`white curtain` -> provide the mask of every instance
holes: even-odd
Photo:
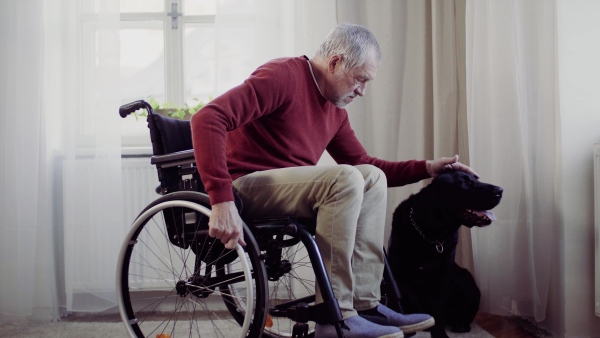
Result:
[[[45,86],[47,97],[54,101],[51,105],[57,115],[62,111],[62,125],[65,131],[62,137],[64,153],[62,165],[63,236],[64,290],[66,297],[64,304],[67,311],[101,311],[113,307],[116,302],[115,286],[117,258],[124,232],[121,222],[123,210],[121,196],[121,143],[118,111],[119,101],[119,0],[101,1],[94,0],[57,2],[48,0],[46,4],[47,42],[48,46],[58,44],[62,47],[48,55],[46,69],[48,81]],[[60,86],[53,85],[54,79],[60,81]]]
[[[0,58],[0,127],[0,233],[0,309],[0,319],[15,317],[38,316],[50,317],[50,313],[56,313],[56,283],[53,237],[54,233],[51,190],[52,186],[48,180],[51,175],[50,153],[44,144],[47,131],[44,121],[49,120],[43,98],[44,65],[43,10],[41,1],[1,1],[0,24],[2,51]]]
[[[115,220],[120,219],[120,138],[117,112],[119,95],[118,0],[101,1],[97,0],[2,0],[0,5],[3,52],[0,60],[0,92],[4,93],[0,105],[2,120],[0,124],[2,168],[0,176],[2,216],[0,230],[4,235],[0,237],[0,312],[3,318],[57,319],[64,311],[101,310],[115,302],[115,264],[122,233],[118,233]]]
[[[482,292],[482,310],[493,313],[529,316],[540,322],[546,317],[552,263],[557,245],[557,235],[560,217],[556,208],[559,203],[558,191],[560,175],[558,109],[556,97],[557,81],[557,62],[555,1],[491,1],[469,0],[466,9],[467,101],[470,157],[472,165],[484,179],[504,187],[503,202],[496,209],[497,219],[490,228],[473,230],[473,243],[476,278]]]

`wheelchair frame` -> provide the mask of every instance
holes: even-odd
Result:
[[[156,166],[160,185],[156,190],[162,196],[145,208],[136,219],[122,246],[117,273],[117,294],[122,319],[132,337],[148,337],[167,338],[184,335],[191,337],[203,337],[202,320],[213,320],[211,325],[215,330],[205,336],[237,336],[304,337],[313,335],[311,322],[336,325],[338,336],[342,338],[341,324],[342,316],[314,238],[314,220],[301,220],[290,217],[258,220],[245,220],[244,231],[246,247],[237,246],[235,250],[227,250],[218,240],[208,237],[208,219],[210,215],[210,202],[196,168],[190,135],[177,132],[179,138],[182,134],[189,139],[181,144],[168,139],[170,130],[190,132],[189,122],[163,117],[155,113],[147,101],[139,100],[120,107],[119,113],[123,118],[140,109],[146,109],[153,151],[151,163]],[[284,286],[287,298],[283,302],[277,298],[281,290],[275,290],[275,283],[295,277],[292,268],[306,264],[304,253],[299,254],[296,249],[304,247],[324,302],[315,305],[314,287],[310,295],[298,297],[289,285]],[[397,311],[401,311],[399,293],[384,254],[385,266],[382,287],[382,302]],[[209,309],[215,298],[221,298],[227,309],[216,315],[215,310]],[[315,286],[310,282],[309,286],[303,286],[307,290]],[[158,280],[156,285],[146,280]],[[187,265],[194,260],[194,268]]]

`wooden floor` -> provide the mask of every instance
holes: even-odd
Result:
[[[528,338],[551,337],[548,335],[538,335],[530,329],[526,328],[523,321],[521,321],[508,317],[504,317],[481,312],[476,315],[475,323],[492,335],[497,338]]]

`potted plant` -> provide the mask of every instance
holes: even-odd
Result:
[[[189,120],[193,114],[194,114],[206,104],[205,102],[193,97],[193,100],[197,103],[191,106],[186,103],[182,106],[178,106],[170,102],[159,103],[155,98],[151,97],[148,100],[148,102],[151,106],[154,112],[161,115],[173,118],[185,120]],[[135,114],[136,120],[139,117],[146,117],[147,113],[145,109],[141,109],[143,110],[138,110]],[[212,97],[208,97],[208,101],[212,100]]]

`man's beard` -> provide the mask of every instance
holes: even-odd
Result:
[[[340,108],[344,108],[353,101],[353,96],[352,98],[351,93],[347,93],[349,94],[344,95],[333,100],[332,99],[332,103],[337,107]],[[345,100],[349,98],[351,99],[349,100]]]

